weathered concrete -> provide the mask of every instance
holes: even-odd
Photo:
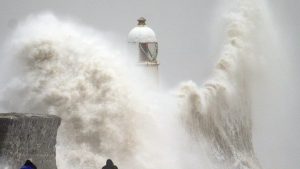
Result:
[[[31,114],[9,113],[0,113],[0,163],[5,164],[10,166],[14,169],[18,169],[24,163],[26,159],[31,159],[36,165],[38,169],[57,169],[56,164],[56,151],[55,147],[56,143],[57,130],[60,124],[61,120],[59,117],[51,115],[37,115]]]

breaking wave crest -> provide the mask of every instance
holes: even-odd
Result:
[[[258,58],[255,54],[254,36],[257,27],[258,15],[258,9],[252,1],[241,0],[237,2],[236,6],[230,11],[226,17],[226,41],[221,53],[221,56],[218,62],[211,78],[200,87],[192,82],[183,83],[180,88],[180,94],[182,98],[182,114],[187,128],[194,137],[202,144],[206,145],[204,149],[211,158],[213,162],[221,165],[226,168],[260,168],[253,149],[252,140],[252,125],[251,112],[250,81],[253,73],[252,69],[256,68]]]

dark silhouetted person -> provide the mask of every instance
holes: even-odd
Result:
[[[37,168],[30,160],[26,160],[25,164],[20,168],[22,169],[37,169]]]
[[[114,165],[111,159],[109,159],[106,161],[106,165],[103,167],[101,168],[104,169],[118,169],[118,167]]]

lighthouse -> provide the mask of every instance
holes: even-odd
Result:
[[[144,72],[146,72],[147,79],[150,81],[153,88],[158,88],[159,84],[159,74],[158,69],[159,63],[157,58],[158,52],[158,44],[156,36],[153,30],[146,25],[146,19],[142,17],[137,20],[138,22],[136,27],[135,27],[129,32],[128,37],[128,41],[130,48],[132,54],[133,54],[137,61],[137,65],[142,68]]]

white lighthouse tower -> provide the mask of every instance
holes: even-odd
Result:
[[[128,42],[130,45],[131,51],[135,56],[137,59],[137,63],[146,73],[150,82],[153,83],[153,88],[158,88],[159,82],[159,78],[158,69],[159,63],[157,59],[158,49],[158,45],[157,41],[156,36],[153,30],[146,25],[146,19],[142,17],[138,19],[138,23],[137,26],[132,29],[129,33],[128,38]]]

